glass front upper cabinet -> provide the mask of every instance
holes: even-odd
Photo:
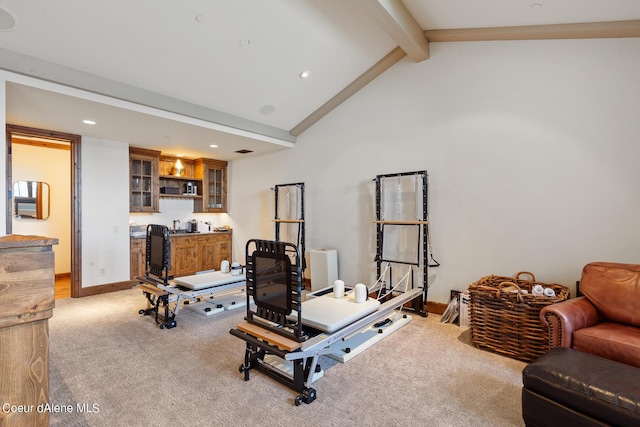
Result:
[[[160,153],[153,150],[149,150],[130,147],[130,212],[158,212],[158,193],[159,189],[157,172]]]
[[[214,213],[227,212],[227,162],[218,160],[208,159],[198,159],[196,162],[196,176],[202,179],[203,193],[202,199],[196,207],[196,211],[201,212],[210,212]]]

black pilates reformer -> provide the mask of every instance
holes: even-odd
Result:
[[[176,327],[175,313],[170,310],[170,293],[158,287],[158,285],[168,285],[169,280],[173,278],[169,276],[170,260],[170,247],[169,230],[167,226],[152,224],[147,225],[146,242],[145,269],[145,277],[137,277],[142,283],[138,284],[137,288],[141,290],[147,299],[147,308],[139,310],[139,314],[148,315],[153,315],[156,323],[163,329],[165,328],[170,329]]]
[[[357,336],[370,332],[382,336],[409,321],[408,316],[404,315],[400,318],[398,309],[410,301],[422,295],[422,288],[406,289],[402,292],[396,292],[394,298],[386,298],[382,304],[376,299],[368,300],[362,304],[356,302],[351,294],[340,299],[327,295],[302,302],[302,281],[300,257],[296,246],[286,242],[253,239],[248,241],[246,247],[246,298],[253,298],[255,309],[248,302],[246,321],[231,329],[230,333],[246,342],[244,361],[239,369],[244,375],[244,380],[248,382],[250,370],[255,369],[263,372],[299,393],[293,402],[297,405],[313,402],[316,398],[316,390],[310,386],[324,375],[318,361],[320,356],[335,354],[338,348],[344,349]],[[305,313],[334,314],[343,310],[346,314],[343,319],[331,325],[321,326]],[[396,320],[389,319],[396,311]],[[385,331],[385,325],[395,324]]]

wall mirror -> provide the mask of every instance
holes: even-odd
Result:
[[[49,217],[50,209],[50,189],[48,183],[37,181],[16,181],[13,186],[13,200],[14,214],[16,218],[45,220]]]

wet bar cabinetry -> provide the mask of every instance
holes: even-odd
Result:
[[[212,234],[205,234],[198,237],[198,244],[197,248],[198,256],[198,271],[203,271],[213,269],[219,270],[221,261],[225,260],[232,261],[231,234],[230,233]]]
[[[146,262],[145,258],[146,254],[146,242],[145,238],[130,238],[130,280],[136,280],[136,277],[140,277],[145,275]]]
[[[169,274],[173,276],[178,277],[195,274],[196,272],[214,269],[219,270],[221,260],[232,260],[231,240],[232,232],[204,233],[178,233],[170,236],[171,248],[171,266]],[[136,276],[145,276],[145,258],[146,250],[144,238],[132,238],[130,242],[131,256],[130,272],[131,280],[135,280]]]
[[[21,426],[49,426],[49,412],[37,410],[39,404],[49,404],[49,342],[48,319],[53,316],[54,302],[54,256],[52,245],[58,244],[58,239],[36,236],[7,235],[0,238],[0,403],[10,405],[8,410],[0,410],[0,426],[14,427]],[[24,408],[22,412],[17,409],[20,405]],[[11,410],[11,405],[16,407],[15,411]]]
[[[165,156],[160,156],[159,176],[160,188],[160,198],[177,198],[198,199],[202,198],[201,192],[202,180],[195,175],[194,160]],[[187,188],[188,183],[195,187],[196,192],[192,193],[188,193]],[[179,161],[182,166],[182,170],[177,169],[175,164]]]
[[[167,198],[188,199],[193,200],[193,212],[200,213],[222,213],[227,212],[227,161],[202,158],[194,160],[168,156],[162,156],[159,151],[130,147],[130,212],[159,212],[159,198]],[[188,188],[192,189],[191,193]]]
[[[171,237],[171,262],[170,275],[177,277],[191,275],[195,274],[198,269],[197,251],[199,236],[192,234],[186,234],[188,235],[174,236]]]

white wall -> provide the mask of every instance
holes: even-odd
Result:
[[[70,151],[66,150],[40,147],[21,144],[12,144],[12,181],[40,181],[45,182],[49,185],[50,197],[50,216],[45,220],[39,220],[24,218],[12,218],[12,234],[35,235],[53,237],[58,239],[58,244],[53,246],[56,274],[69,273],[71,269],[71,170]]]
[[[129,201],[128,197],[129,179],[129,149],[126,143],[102,140],[83,136],[81,144],[81,192],[82,216],[81,220],[82,242],[82,288],[129,280],[130,274],[129,263],[130,259],[129,238]]]
[[[436,259],[441,263],[429,292],[429,300],[447,302],[450,289],[462,289],[485,274],[512,275],[522,270],[535,272],[538,281],[564,284],[574,290],[584,264],[593,260],[640,263],[640,211],[639,184],[640,86],[640,39],[493,42],[431,43],[431,59],[418,64],[403,60],[300,136],[294,150],[234,161],[230,181],[230,200],[236,244],[251,238],[273,238],[273,196],[268,187],[282,183],[305,181],[306,189],[307,248],[329,247],[338,249],[340,276],[349,283],[372,281],[375,271],[374,186],[371,180],[378,174],[428,169],[430,176],[430,213],[432,242]]]

